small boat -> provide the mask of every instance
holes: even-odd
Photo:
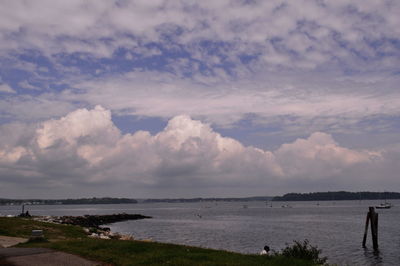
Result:
[[[392,204],[386,201],[386,191],[385,193],[384,202],[379,205],[375,206],[376,209],[390,209],[392,206]]]
[[[387,202],[383,202],[385,203],[381,203],[381,204],[374,207],[377,209],[388,209],[392,207],[392,204]]]

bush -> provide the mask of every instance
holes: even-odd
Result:
[[[293,246],[288,246],[284,249],[281,252],[282,255],[286,257],[296,258],[298,259],[309,260],[316,264],[323,264],[327,261],[327,257],[319,257],[321,253],[321,250],[316,247],[310,245],[308,240],[307,239],[302,242],[296,241],[295,240]]]

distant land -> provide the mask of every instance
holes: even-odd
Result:
[[[68,199],[0,199],[0,205],[23,205],[21,204],[30,205],[48,205],[69,204],[120,204],[133,203],[137,203],[137,200],[133,199],[125,198],[113,198],[109,197],[99,198],[94,197],[92,198]]]
[[[226,201],[265,201],[272,200],[273,197],[261,196],[257,197],[233,198],[235,197],[223,198],[181,198],[171,199],[167,198],[163,199],[142,199],[116,198],[104,197],[106,198],[91,198],[69,199],[0,199],[0,205],[23,205],[21,204],[30,205],[46,205],[69,204],[116,204],[139,203],[160,203],[164,202],[169,203],[176,203],[199,202]]]
[[[396,199],[400,199],[400,193],[396,192],[354,192],[339,191],[335,192],[324,192],[302,193],[289,193],[282,196],[278,196],[271,199],[274,201],[319,201],[342,200],[373,200]]]
[[[148,199],[140,201],[144,203],[165,202],[171,203],[182,202],[189,202],[212,201],[278,201],[313,201],[346,200],[372,200],[395,199],[400,199],[400,193],[396,192],[356,192],[337,191],[333,192],[323,192],[301,193],[289,193],[282,196],[269,197],[267,196],[259,196],[239,198],[232,197],[228,198],[188,198],[166,199]]]
[[[144,203],[180,203],[203,202],[208,202],[225,201],[229,202],[270,201],[328,201],[351,200],[369,200],[400,199],[400,193],[396,192],[357,192],[337,191],[335,192],[323,192],[301,193],[289,193],[282,196],[271,197],[269,196],[239,197],[226,197],[220,198],[216,197],[204,198],[200,197],[192,198],[174,198],[152,199],[111,198],[111,197],[96,198],[64,199],[0,199],[0,205],[46,205],[69,204],[121,204]]]
[[[255,196],[253,197],[247,197],[237,198],[233,197],[219,198],[200,198],[202,197],[194,198],[187,198],[167,199],[169,198],[163,199],[147,199],[142,202],[145,203],[156,203],[163,202],[174,203],[195,202],[203,202],[224,201],[268,201],[273,199],[273,197],[263,196]]]

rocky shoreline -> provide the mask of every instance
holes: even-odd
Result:
[[[152,217],[139,214],[135,214],[119,213],[121,214],[101,215],[95,215],[73,216],[63,216],[59,217],[60,223],[63,224],[67,224],[78,225],[84,227],[100,228],[98,226],[102,225],[118,222],[130,220],[135,220],[152,218]]]
[[[110,228],[106,227],[101,227],[101,225],[104,225],[118,222],[131,220],[148,219],[152,217],[139,214],[135,214],[119,213],[120,214],[102,215],[95,215],[73,216],[51,216],[35,217],[32,219],[39,221],[55,223],[62,224],[66,224],[75,225],[83,227],[84,231],[91,237],[95,238],[108,239],[133,240],[133,236],[129,235],[122,235],[118,233],[114,233],[110,232]]]

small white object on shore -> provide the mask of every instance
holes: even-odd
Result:
[[[101,239],[112,239],[110,237],[103,234],[100,234],[99,237]]]

